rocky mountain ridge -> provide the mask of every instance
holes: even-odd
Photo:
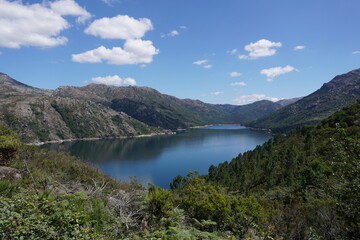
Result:
[[[250,124],[250,126],[264,128],[269,128],[277,132],[283,132],[303,125],[316,124],[336,111],[354,102],[360,98],[360,68],[337,76],[330,81],[324,84],[320,89],[301,99],[265,117],[260,118]]]

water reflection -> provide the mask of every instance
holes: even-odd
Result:
[[[167,187],[170,181],[179,174],[184,175],[189,170],[198,170],[202,173],[207,173],[208,167],[212,164],[217,164],[224,161],[228,161],[235,157],[240,153],[254,148],[267,140],[272,136],[262,131],[254,131],[238,126],[213,126],[211,127],[192,129],[180,132],[174,135],[140,138],[107,140],[87,141],[77,141],[58,144],[50,144],[42,146],[49,149],[68,152],[72,155],[79,157],[97,166],[106,173],[121,180],[125,180],[130,176],[137,176],[143,184],[149,181],[163,187]]]

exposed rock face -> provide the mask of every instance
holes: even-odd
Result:
[[[229,105],[216,105],[204,103],[198,100],[181,99],[161,93],[154,89],[146,87],[117,87],[100,84],[92,84],[82,87],[62,86],[53,91],[35,88],[16,81],[5,74],[0,73],[0,124],[4,124],[14,129],[20,136],[23,141],[29,143],[37,143],[67,139],[90,138],[122,137],[165,132],[159,128],[174,130],[198,125],[232,123],[245,124],[273,112],[282,107],[282,105],[268,101],[261,101],[251,104],[241,106]]]
[[[268,101],[261,101],[251,104],[241,106],[233,105],[218,105],[208,104],[197,100],[185,99],[181,99],[158,92],[157,90],[146,87],[116,87],[97,84],[92,84],[82,87],[61,87],[55,90],[53,96],[66,97],[78,99],[84,99],[102,104],[108,106],[116,111],[121,111],[126,113],[134,118],[151,126],[159,126],[168,129],[175,129],[184,128],[197,125],[231,123],[245,124],[275,111],[282,107],[282,105]]]
[[[19,170],[13,168],[2,166],[0,166],[0,180],[4,179],[13,180],[18,180],[22,178],[22,175]]]
[[[0,77],[0,123],[12,128],[17,132],[22,140],[27,143],[37,143],[49,141],[54,141],[66,139],[89,138],[124,137],[163,132],[157,128],[151,128],[145,124],[136,120],[122,112],[117,112],[103,105],[90,101],[60,97],[52,97],[52,91],[33,88],[18,82],[10,78],[6,75],[2,74]]]
[[[296,102],[285,107],[271,114],[250,124],[256,127],[270,128],[276,131],[282,131],[308,124],[314,124],[329,116],[336,111],[356,101],[360,96],[360,69],[357,69],[345,74],[339,75],[334,78],[329,82],[324,84],[320,89]]]
[[[51,90],[35,88],[22,83],[17,81],[13,79],[7,75],[2,73],[0,73],[0,77],[1,91],[3,94],[6,90],[11,92],[13,91],[26,94],[39,95],[45,95],[49,96],[51,95],[53,91]]]

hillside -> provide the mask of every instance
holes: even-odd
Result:
[[[231,161],[210,167],[209,173],[206,177],[208,182],[226,187],[231,191],[247,196],[255,195],[262,199],[262,205],[273,210],[273,216],[268,219],[268,224],[274,224],[274,231],[286,239],[306,239],[312,233],[320,239],[359,239],[360,235],[359,227],[360,219],[360,197],[359,193],[360,181],[360,99],[357,102],[330,116],[315,127],[304,127],[295,132],[288,135],[278,135],[273,139],[251,151],[241,154]]]
[[[190,126],[221,123],[230,123],[230,119],[228,115],[210,104],[206,104],[202,102],[188,99],[182,100],[168,95],[162,94],[156,90],[146,87],[117,87],[98,84],[91,84],[84,87],[61,87],[54,91],[54,96],[68,97],[78,99],[84,99],[105,105],[118,112],[122,111],[140,121],[152,126],[159,126],[168,129],[174,129],[185,128]]]
[[[353,102],[360,97],[360,69],[357,69],[345,74],[339,75],[334,78],[329,82],[324,84],[320,89],[296,102],[285,107],[267,116],[250,123],[250,127],[269,128],[276,132],[281,132],[301,126],[309,124],[314,124],[318,123],[323,119],[329,116],[336,111],[344,107]]]
[[[217,105],[216,104],[217,108],[221,109],[227,113],[230,114],[230,118],[233,119],[234,122],[239,123],[246,125],[251,122],[257,119],[270,114],[283,107],[282,105],[276,102],[274,102],[266,100],[260,100],[262,101],[255,102],[250,104],[238,106],[232,105]]]
[[[180,129],[198,125],[232,123],[243,124],[259,118],[273,112],[283,106],[269,101],[261,101],[251,104],[241,106],[231,105],[216,105],[204,103],[198,100],[185,99],[181,99],[161,93],[154,89],[146,87],[137,87],[133,86],[125,87],[117,87],[98,84],[91,84],[83,87],[69,87],[71,86],[60,87],[54,91],[54,96],[58,96],[79,99],[84,99],[105,105],[116,111],[120,111],[124,112],[138,120],[152,126],[159,126],[168,129]]]
[[[49,96],[53,93],[49,90],[36,89],[18,82],[2,74],[0,80],[0,111],[1,117],[0,122],[16,131],[24,142],[31,143],[37,143],[49,141],[54,141],[66,139],[91,138],[120,137],[134,136],[144,134],[161,133],[162,129],[152,128],[132,118],[126,114],[121,112],[117,112],[107,107],[89,101]]]
[[[326,119],[319,126],[303,128],[289,135],[279,135],[262,146],[238,156],[229,163],[225,162],[217,167],[211,165],[208,176],[201,176],[196,172],[189,172],[186,177],[176,176],[169,191],[152,185],[146,189],[133,180],[129,183],[118,182],[75,158],[62,153],[41,150],[32,146],[24,146],[13,132],[0,126],[0,238],[5,240],[16,239],[359,239],[360,208],[360,182],[359,147],[360,137],[360,100],[350,106]]]

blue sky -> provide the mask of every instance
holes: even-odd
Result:
[[[335,76],[360,67],[360,0],[192,0],[84,0],[14,1],[0,0],[0,71],[22,82],[36,87],[54,89],[63,85],[83,86],[90,83],[102,83],[120,85],[148,86],[167,94],[182,98],[198,99],[210,103],[244,104],[263,99],[274,100],[308,95],[319,88]]]

